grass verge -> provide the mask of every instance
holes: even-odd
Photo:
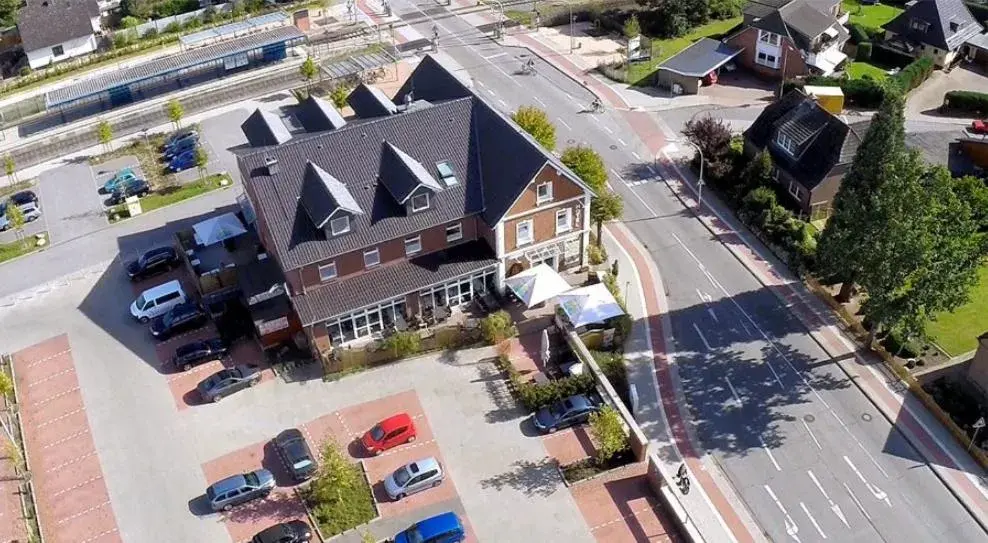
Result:
[[[28,236],[22,239],[10,243],[0,244],[0,262],[4,262],[39,250],[47,246],[49,241],[47,232],[41,232],[39,235],[43,236],[44,243],[38,246],[38,238],[34,235]]]
[[[867,62],[854,61],[847,64],[846,71],[850,79],[862,79],[867,76],[876,81],[881,81],[887,78],[886,69]]]
[[[844,0],[842,3],[842,9],[850,14],[849,23],[853,23],[872,28],[880,28],[903,12],[902,8],[896,6],[884,4],[865,5],[861,5],[858,0]]]
[[[35,182],[34,178],[33,180],[19,181],[0,188],[0,198],[5,198],[8,196],[20,191],[29,189]]]
[[[935,342],[952,356],[957,356],[976,348],[978,344],[978,336],[988,330],[988,263],[979,269],[978,283],[971,289],[969,302],[950,313],[942,313],[927,325],[927,332],[931,338]]]
[[[143,212],[147,212],[164,207],[169,206],[223,187],[223,180],[228,181],[226,186],[230,186],[230,177],[225,174],[212,174],[194,182],[181,185],[171,185],[160,188],[140,200]],[[130,217],[126,204],[121,204],[106,210],[111,222],[121,221]]]
[[[695,28],[681,37],[669,39],[652,39],[652,59],[647,62],[634,63],[629,66],[627,79],[629,84],[638,85],[645,85],[650,84],[649,77],[656,69],[658,65],[680,52],[693,43],[705,37],[720,39],[730,30],[741,22],[741,17],[715,21]]]

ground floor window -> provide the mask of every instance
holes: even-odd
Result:
[[[495,283],[496,270],[490,269],[449,281],[420,291],[420,305],[423,310],[444,306],[453,307],[467,303],[475,297],[494,289]]]
[[[405,318],[405,301],[403,296],[383,303],[356,311],[331,320],[327,322],[328,333],[334,345],[339,345],[360,338],[383,332],[383,330],[393,327],[398,320]]]

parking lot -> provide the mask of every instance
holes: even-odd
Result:
[[[191,542],[241,541],[258,529],[299,513],[298,503],[287,484],[268,500],[239,508],[228,514],[204,514],[193,505],[210,483],[228,474],[272,464],[265,445],[280,432],[292,427],[305,430],[314,451],[328,435],[347,443],[396,409],[410,412],[420,426],[419,440],[376,458],[362,458],[377,498],[381,498],[380,480],[399,465],[422,456],[437,456],[446,468],[447,478],[443,485],[396,503],[379,499],[380,519],[369,526],[375,537],[390,537],[415,521],[449,509],[459,512],[478,541],[595,541],[574,494],[564,486],[539,437],[530,429],[526,413],[516,406],[491,360],[489,348],[431,355],[353,375],[332,383],[315,380],[287,383],[273,376],[261,385],[234,394],[215,404],[201,405],[181,400],[211,368],[187,374],[162,373],[161,364],[176,344],[211,332],[201,330],[168,343],[158,343],[126,311],[139,285],[130,284],[117,261],[102,272],[64,284],[34,298],[0,308],[0,348],[13,352],[63,333],[68,338],[78,386],[76,393],[83,401],[96,464],[122,541],[159,542],[166,533],[168,540]],[[214,362],[212,367],[243,361],[251,355],[235,350],[228,360]],[[59,514],[42,508],[42,522],[50,525]],[[56,490],[39,486],[39,499],[51,499]],[[28,435],[29,447],[44,447],[38,436]],[[359,541],[358,533],[350,533],[338,541]]]

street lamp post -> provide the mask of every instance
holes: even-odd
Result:
[[[574,27],[575,23],[575,17],[573,13],[572,3],[566,2],[569,9],[570,35],[570,54],[574,53],[575,47],[575,31]]]
[[[981,417],[972,425],[975,430],[967,449],[969,451],[974,445],[976,441],[978,433],[981,429],[985,427],[986,423],[984,417]]]

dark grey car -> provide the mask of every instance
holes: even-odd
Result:
[[[317,468],[316,461],[301,431],[293,428],[281,432],[274,440],[275,447],[296,482],[302,482],[312,477]]]
[[[238,365],[231,368],[223,369],[204,380],[196,386],[203,401],[218,402],[223,398],[240,390],[256,385],[261,380],[261,374],[257,366],[249,365]]]
[[[235,475],[224,479],[209,486],[206,491],[206,496],[213,511],[229,511],[234,506],[267,496],[275,486],[275,479],[271,472],[262,468],[249,473]]]

